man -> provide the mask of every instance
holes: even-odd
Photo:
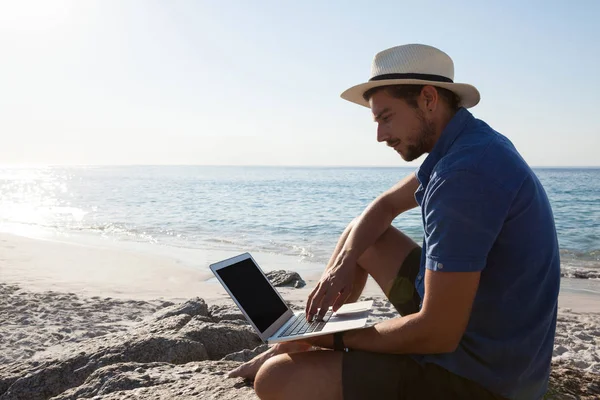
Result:
[[[429,153],[418,170],[378,197],[343,233],[322,277],[308,299],[306,317],[320,316],[330,305],[337,309],[345,302],[357,301],[370,274],[402,315],[369,328],[275,346],[230,374],[234,376],[255,377],[255,391],[261,399],[490,399],[494,398],[539,399],[547,388],[554,338],[560,275],[558,246],[552,211],[542,185],[509,140],[465,110],[479,103],[479,92],[471,85],[453,83],[454,68],[451,58],[436,48],[422,45],[406,45],[387,49],[374,57],[371,80],[343,92],[342,98],[369,107],[377,124],[377,140],[388,144],[408,162]],[[422,248],[390,224],[398,215],[420,205],[425,230]],[[309,352],[313,345],[323,349]]]

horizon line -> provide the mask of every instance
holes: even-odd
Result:
[[[289,164],[288,165],[278,164],[258,164],[254,165],[230,164],[0,164],[0,168],[27,168],[70,167],[218,167],[261,168],[400,168],[411,169],[420,167],[420,164],[416,165],[321,165],[317,164],[311,165]],[[600,169],[600,165],[530,165],[531,168],[564,169]]]

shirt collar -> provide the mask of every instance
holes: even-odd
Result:
[[[436,164],[445,156],[456,139],[464,129],[465,126],[474,118],[472,114],[464,108],[460,108],[446,126],[432,150],[418,169],[417,172],[417,178],[422,185],[426,186],[429,180],[429,178]]]

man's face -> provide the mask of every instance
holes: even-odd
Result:
[[[435,134],[433,123],[427,120],[423,111],[419,108],[415,108],[408,104],[405,100],[396,98],[390,95],[386,90],[382,89],[374,93],[369,100],[370,105],[377,127],[377,141],[384,142],[398,152],[405,161],[411,161],[419,157],[426,152],[430,151]]]

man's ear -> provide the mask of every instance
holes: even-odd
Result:
[[[439,99],[439,95],[437,90],[434,86],[427,85],[423,87],[421,93],[421,97],[423,102],[423,106],[425,110],[431,112],[436,110],[438,103]]]

